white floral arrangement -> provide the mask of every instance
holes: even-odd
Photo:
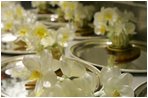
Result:
[[[108,36],[112,34],[110,33],[116,33],[114,34],[119,35],[123,32],[128,33],[126,34],[131,34],[135,33],[134,30],[135,30],[135,26],[134,22],[136,21],[134,16],[133,13],[129,12],[126,11],[122,12],[117,8],[106,8],[102,7],[100,12],[95,13],[94,18],[95,33],[99,35],[100,34],[106,34],[104,33],[108,34]]]
[[[114,43],[118,45],[119,46],[123,47],[127,46],[127,45],[129,42],[129,35],[135,34],[135,27],[136,29],[135,25],[136,19],[133,13],[131,12],[126,11],[126,10],[123,12],[121,11],[117,8],[116,7],[112,8],[109,7],[107,8],[102,7],[100,11],[95,13],[94,18],[94,30],[97,35],[103,34],[101,35],[107,35],[107,37],[111,40],[112,40],[113,45]]]
[[[101,80],[102,87],[99,91],[94,94],[95,96],[108,97],[134,97],[134,91],[131,86],[133,78],[133,76],[131,74],[127,73],[121,73],[120,69],[116,66],[110,66],[102,68],[100,76],[100,80]]]
[[[86,65],[75,60],[64,57],[60,60],[53,59],[52,55],[46,50],[45,50],[39,55],[25,55],[22,61],[23,63],[23,67],[15,68],[9,69],[9,73],[11,73],[12,77],[19,78],[25,80],[25,84],[24,85],[29,94],[26,94],[30,97],[74,97],[78,96],[77,97],[83,96],[81,97],[94,96],[95,89],[98,89],[100,85],[99,80],[99,74],[95,74],[98,73],[99,73],[99,71],[93,72],[93,69],[89,69],[90,66],[84,66]],[[60,69],[62,74],[59,75],[55,72]],[[8,74],[8,69],[7,72]]]
[[[24,31],[24,30],[27,26],[27,28],[32,26],[32,25],[35,21],[36,20],[36,16],[32,13],[29,13],[31,12],[25,10],[18,2],[2,2],[2,18],[1,16],[2,20],[2,33],[10,32],[16,35],[19,35],[16,33],[20,33],[17,31]],[[23,29],[24,26],[25,25],[25,28],[24,28]]]
[[[3,25],[4,25],[2,29],[4,33],[8,31],[13,34],[17,37],[17,40],[15,40],[16,44],[15,43],[12,44],[19,48],[23,48],[23,50],[27,50],[31,51],[40,52],[46,49],[52,50],[56,52],[60,51],[60,53],[64,52],[63,49],[65,47],[68,45],[68,41],[70,41],[74,39],[75,35],[75,29],[69,25],[64,26],[66,27],[61,27],[56,30],[52,29],[48,29],[48,27],[43,24],[39,22],[36,22],[36,18],[35,14],[31,14],[31,13],[23,9],[20,4],[15,4],[15,1],[12,5],[8,3],[9,4],[1,3],[3,4],[2,13],[2,19]],[[35,4],[35,6],[37,6],[39,2],[34,2]],[[20,46],[18,45],[17,44],[20,44]],[[15,49],[17,49],[16,47]]]
[[[44,49],[48,49],[49,51],[53,51],[52,50],[56,52],[57,53],[59,50],[61,54],[63,52],[64,52],[63,48],[66,47],[67,47],[69,41],[73,40],[75,36],[75,28],[74,30],[71,26],[67,25],[64,27],[60,27],[60,28],[56,30],[52,29],[48,29],[44,24],[37,22],[36,23],[32,28],[29,32],[25,32],[23,35],[25,43],[26,41],[27,46],[27,50],[34,51],[36,51],[38,53],[44,50]],[[57,51],[55,50],[57,49],[53,48],[57,46],[59,48]]]
[[[60,4],[59,5],[61,9],[64,13],[64,18],[69,21],[75,23],[76,26],[78,27],[82,27],[92,19],[93,15],[95,9],[94,6],[88,5],[90,6],[85,6],[82,4],[78,2],[66,1],[62,1],[58,3]]]
[[[53,96],[60,97],[70,96],[72,97],[81,96],[86,97],[84,96],[114,97],[134,97],[134,92],[131,87],[132,81],[132,75],[127,73],[121,73],[120,69],[116,67],[106,67],[102,68],[100,75],[100,83],[94,74],[94,73],[87,71],[84,66],[76,62],[63,57],[59,60],[53,59],[53,55],[50,52],[52,51],[46,51],[46,49],[50,49],[56,44],[57,44],[63,47],[67,47],[69,41],[73,39],[75,35],[75,29],[74,29],[68,25],[66,27],[62,27],[57,30],[49,29],[44,25],[40,23],[36,23],[35,25],[29,26],[27,22],[18,27],[18,34],[23,37],[23,39],[27,44],[29,50],[33,50],[39,52],[38,54],[25,56],[23,60],[24,67],[19,68],[22,70],[15,69],[15,68],[11,70],[13,77],[21,77],[24,79],[28,79],[27,84],[34,82],[33,83],[33,90],[29,92],[28,96],[49,97]],[[124,32],[126,34],[133,34],[135,27],[134,23],[135,19],[132,13],[128,12],[121,13],[117,8],[102,8],[101,11],[95,14],[94,19],[95,30],[96,34],[106,34],[110,37],[113,34],[119,35]],[[92,18],[89,15],[89,10],[91,13],[93,8],[89,7],[85,9],[83,5],[76,2],[61,2],[61,7],[65,13],[65,18],[77,22],[82,26],[84,24],[82,20],[86,18],[88,20]],[[18,9],[20,10],[16,10],[16,16],[11,13],[3,15],[9,18],[7,19],[12,19],[14,23],[15,16],[17,19],[24,18],[22,14],[23,9]],[[62,76],[59,76],[55,73],[59,68],[62,72]],[[97,91],[95,91],[98,84],[102,84],[102,88]],[[3,22],[6,19],[2,16]],[[12,25],[9,26],[9,30]],[[10,17],[12,15],[14,17]],[[20,8],[20,6],[17,7]],[[7,11],[7,9],[4,10]]]
[[[28,55],[24,56],[23,61],[22,59],[23,66],[21,66],[15,67],[11,69],[7,70],[7,74],[9,70],[9,72],[12,77],[19,78],[23,80],[25,80],[25,84],[24,84],[27,91],[28,91],[26,95],[30,97],[134,97],[134,92],[131,86],[133,78],[132,74],[126,73],[121,73],[120,69],[118,67],[112,66],[103,67],[101,71],[99,73],[89,69],[90,65],[86,70],[87,67],[81,63],[78,62],[73,59],[71,59],[64,57],[63,56],[61,60],[57,60],[52,57],[51,53],[49,53],[46,49],[39,54],[33,55]],[[56,73],[60,68],[60,74]]]
[[[50,29],[46,28],[48,27],[43,24],[38,22],[37,22],[33,28],[31,32],[27,33],[26,34],[25,36],[28,41],[30,44],[29,46],[32,46],[33,50],[39,50],[35,47],[43,46],[43,48],[47,48],[46,47],[54,45],[56,43],[62,46],[62,47],[66,47],[67,46],[67,42],[73,39],[75,35],[75,33],[74,35],[75,30],[70,28],[71,27],[67,25],[67,26],[59,28],[58,30]],[[32,40],[33,39],[35,40]]]

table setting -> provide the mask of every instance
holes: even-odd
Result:
[[[146,1],[141,1],[137,2],[131,1],[91,1],[93,2],[87,1],[2,1],[1,4],[1,96],[4,97],[147,97],[147,38],[141,38],[147,31],[147,27],[145,27],[147,8]],[[24,5],[28,2],[31,6],[28,8]],[[139,14],[135,13],[136,8],[139,13],[143,12],[143,14]],[[140,20],[141,24],[138,24]]]

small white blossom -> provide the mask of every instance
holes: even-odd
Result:
[[[104,67],[101,71],[100,77],[102,85],[103,85],[102,90],[101,88],[102,95],[100,94],[101,96],[112,97],[132,97],[134,96],[134,92],[132,88],[131,87],[132,79],[132,75],[128,73],[121,73],[120,69],[116,67]]]
[[[124,13],[119,10],[120,9],[114,8],[101,8],[101,11],[96,13],[95,12],[94,19],[95,33],[99,35],[100,34],[104,34],[105,36],[105,33],[108,37],[112,37],[112,35],[120,35],[121,33],[134,34],[135,26],[134,21],[135,23],[135,18],[133,14],[130,12],[125,11]],[[112,34],[109,34],[110,33]]]
[[[75,29],[74,29],[68,25],[69,26],[59,28],[57,31],[57,43],[62,46],[65,47],[67,46],[69,41],[73,40],[75,36]]]
[[[40,96],[41,92],[44,88],[46,88],[50,87],[49,85],[54,85],[56,83],[57,79],[57,77],[55,73],[53,72],[60,68],[60,64],[61,66],[60,62],[52,58],[51,54],[48,53],[48,51],[42,51],[44,52],[40,53],[40,55],[35,55],[25,56],[23,59],[23,63],[27,69],[31,72],[29,79],[29,80],[34,81],[35,79],[36,83],[35,90],[34,89],[35,95],[36,96]],[[48,81],[48,85],[47,84]],[[46,86],[45,84],[46,82]]]

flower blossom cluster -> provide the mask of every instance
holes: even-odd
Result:
[[[60,4],[59,5],[61,9],[64,13],[64,18],[69,21],[71,21],[77,24],[77,26],[82,27],[85,25],[85,22],[91,21],[92,17],[93,17],[94,11],[95,10],[94,6],[88,5],[89,6],[84,6],[84,5],[78,2],[66,1],[62,1],[58,3]]]
[[[38,55],[29,55],[24,57],[23,62],[23,63],[28,70],[30,74],[28,82],[31,81],[35,81],[35,86],[34,90],[31,90],[28,96],[32,96],[49,97],[62,97],[67,96],[72,97],[81,96],[85,97],[86,96],[93,96],[93,94],[96,89],[99,82],[99,81],[96,74],[90,71],[87,71],[85,66],[82,64],[67,58],[63,57],[61,61],[54,59],[53,59],[51,54],[48,53],[50,52],[45,51]],[[60,76],[56,76],[58,75],[54,72],[59,69],[61,69],[62,73],[62,75]]]
[[[19,33],[26,32],[26,28],[27,28],[31,27],[34,22],[35,22],[36,18],[36,17],[33,13],[29,13],[31,12],[25,10],[18,2],[2,2],[2,29],[3,33],[8,32],[10,32],[17,35],[17,33]]]
[[[44,25],[44,24],[37,22],[32,28],[30,31],[30,32],[24,34],[25,41],[27,44],[29,50],[38,51],[43,51],[41,50],[49,48],[55,45],[56,44],[60,45],[62,47],[66,47],[68,45],[68,41],[74,40],[73,39],[75,35],[75,30],[73,29],[68,25],[64,27],[61,27],[57,30],[52,29],[48,29],[47,26]]]
[[[112,8],[109,7],[107,8],[102,7],[101,10],[101,11],[95,13],[94,18],[94,25],[95,29],[94,29],[96,34],[99,35],[101,34],[106,35],[109,37],[111,37],[113,35],[119,36],[121,33],[125,33],[127,35],[136,33],[135,32],[135,27],[136,29],[134,22],[135,24],[136,18],[135,19],[134,14],[131,12],[126,11],[126,10],[123,12],[121,11],[117,8],[116,7]]]
[[[131,87],[132,82],[133,78],[133,77],[131,74],[127,73],[121,73],[120,69],[116,66],[117,67],[113,66],[111,67],[106,67],[102,68],[100,76],[101,84],[103,85],[100,91],[96,92],[95,95],[95,96],[110,97],[132,97],[134,96],[134,92],[132,88]]]

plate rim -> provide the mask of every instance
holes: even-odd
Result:
[[[28,50],[24,51],[20,51],[16,50],[18,51],[8,50],[1,49],[1,53],[4,54],[35,54],[35,51],[26,51]]]
[[[136,93],[139,89],[140,88],[146,85],[147,88],[147,81],[145,81],[141,83],[134,89],[134,93],[136,94],[135,91]],[[137,97],[141,97],[139,96],[134,96]]]

